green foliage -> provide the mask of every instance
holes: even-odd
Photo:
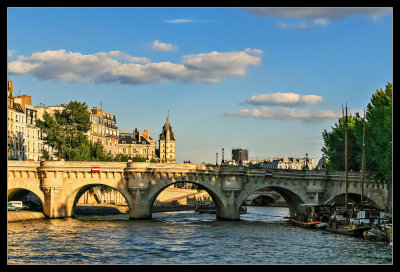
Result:
[[[376,91],[367,107],[366,120],[367,118],[366,139],[366,167],[368,171],[368,175],[379,181],[392,181],[392,83],[387,83],[385,90],[381,89]]]
[[[130,158],[132,161],[133,162],[146,162],[147,159],[144,157],[138,156],[137,156]]]
[[[387,83],[385,90],[381,89],[376,91],[372,96],[371,101],[367,106],[365,125],[365,148],[366,174],[373,180],[383,182],[391,182],[392,178],[392,83]],[[332,132],[323,131],[322,135],[324,142],[323,148],[321,149],[324,154],[328,156],[327,170],[344,170],[344,141],[345,117],[341,117],[332,129]],[[348,170],[361,171],[363,140],[363,131],[364,119],[360,117],[357,112],[354,116],[348,116]]]
[[[121,162],[128,162],[129,158],[129,156],[122,154],[118,154],[114,157],[114,161]]]
[[[88,148],[88,140],[85,133],[90,130],[90,115],[86,104],[75,101],[71,101],[66,107],[66,108],[61,111],[56,110],[53,115],[44,112],[43,120],[36,120],[36,124],[45,134],[44,139],[45,143],[57,150],[55,154],[60,159],[62,158],[66,160],[82,160],[88,156],[89,149]]]
[[[44,158],[46,160],[50,160],[51,158],[48,151],[44,149],[43,152],[42,158]]]
[[[338,123],[336,123],[331,132],[323,131],[322,135],[325,146],[321,149],[323,153],[327,155],[329,159],[325,167],[329,170],[335,170],[344,171],[345,167],[344,163],[345,159],[345,116],[339,118]],[[358,130],[361,122],[363,122],[358,113],[354,116],[350,115],[348,116],[347,129],[348,153],[348,170],[357,171],[361,170],[361,157],[362,145],[359,145],[359,142],[357,138],[359,135]]]
[[[147,160],[147,158],[146,157],[138,156],[130,157],[126,155],[122,154],[117,154],[113,159],[113,161],[124,162],[128,162],[128,160],[131,160],[133,162],[146,162]],[[157,159],[153,159],[149,161],[152,162],[158,162]]]
[[[95,161],[113,161],[113,158],[111,154],[105,154],[105,152],[104,148],[102,144],[98,142],[94,143],[90,142],[89,144],[90,148],[90,159],[88,160]]]
[[[114,189],[113,188],[107,185],[98,185],[97,188],[100,188],[98,189],[102,192],[110,192]]]

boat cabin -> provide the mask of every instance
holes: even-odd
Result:
[[[317,220],[320,221],[328,221],[331,210],[329,205],[319,204],[309,203],[305,203],[307,204],[300,204],[300,205],[296,213],[296,216],[298,220],[305,222],[312,222]]]

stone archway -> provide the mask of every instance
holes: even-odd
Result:
[[[208,185],[203,182],[187,180],[179,180],[171,181],[161,180],[161,182],[156,183],[156,185],[150,188],[146,191],[137,190],[132,192],[135,198],[135,195],[137,199],[141,199],[142,205],[141,203],[142,215],[147,219],[151,219],[152,215],[152,209],[155,202],[160,193],[170,186],[175,184],[182,183],[189,183],[197,185],[203,190],[204,190],[209,194],[213,201],[216,207],[218,214],[218,209],[222,209],[225,208],[224,202],[216,192]],[[141,219],[137,218],[137,214],[131,215],[134,215],[129,217],[132,219]]]
[[[24,204],[30,204],[26,202],[26,198],[32,196],[33,196],[34,200],[32,199],[28,199],[28,201],[37,202],[37,200],[41,203],[35,208],[41,208],[43,213],[43,207],[44,201],[43,192],[41,191],[34,190],[30,190],[26,188],[13,188],[8,190],[8,201],[17,200],[24,201]],[[32,202],[31,205],[34,204]]]
[[[130,210],[136,208],[132,205],[132,201],[131,201],[129,192],[125,190],[121,190],[121,188],[117,187],[110,186],[110,184],[104,183],[92,183],[88,184],[83,184],[80,186],[73,189],[70,193],[65,199],[65,205],[66,215],[67,217],[71,217],[75,215],[76,204],[84,193],[90,189],[97,186],[102,185],[106,185],[119,192],[125,199],[128,204],[128,209]]]
[[[261,185],[256,187],[252,187],[251,190],[248,190],[244,192],[242,192],[238,198],[238,203],[239,207],[242,203],[244,203],[248,196],[252,194],[261,189],[262,189],[266,188],[271,189],[280,194],[285,201],[290,212],[290,216],[293,216],[296,212],[299,206],[299,205],[304,203],[303,197],[302,197],[291,190],[283,187],[266,185]]]

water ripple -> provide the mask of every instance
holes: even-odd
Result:
[[[34,220],[28,225],[23,222],[8,223],[8,263],[13,264],[383,264],[392,264],[392,248],[384,242],[371,241],[328,233],[322,230],[306,230],[292,226],[282,218],[287,215],[287,208],[248,207],[248,213],[241,216],[241,221],[215,221],[215,215],[197,214],[193,212],[155,213],[152,220],[135,221],[118,215],[108,216],[85,216],[56,220]]]

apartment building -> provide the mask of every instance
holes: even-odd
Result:
[[[119,133],[119,141],[118,145],[119,153],[120,154],[126,155],[130,157],[143,157],[150,160],[156,158],[156,140],[153,140],[150,136],[150,129],[145,129],[139,132],[136,127],[133,133]]]

